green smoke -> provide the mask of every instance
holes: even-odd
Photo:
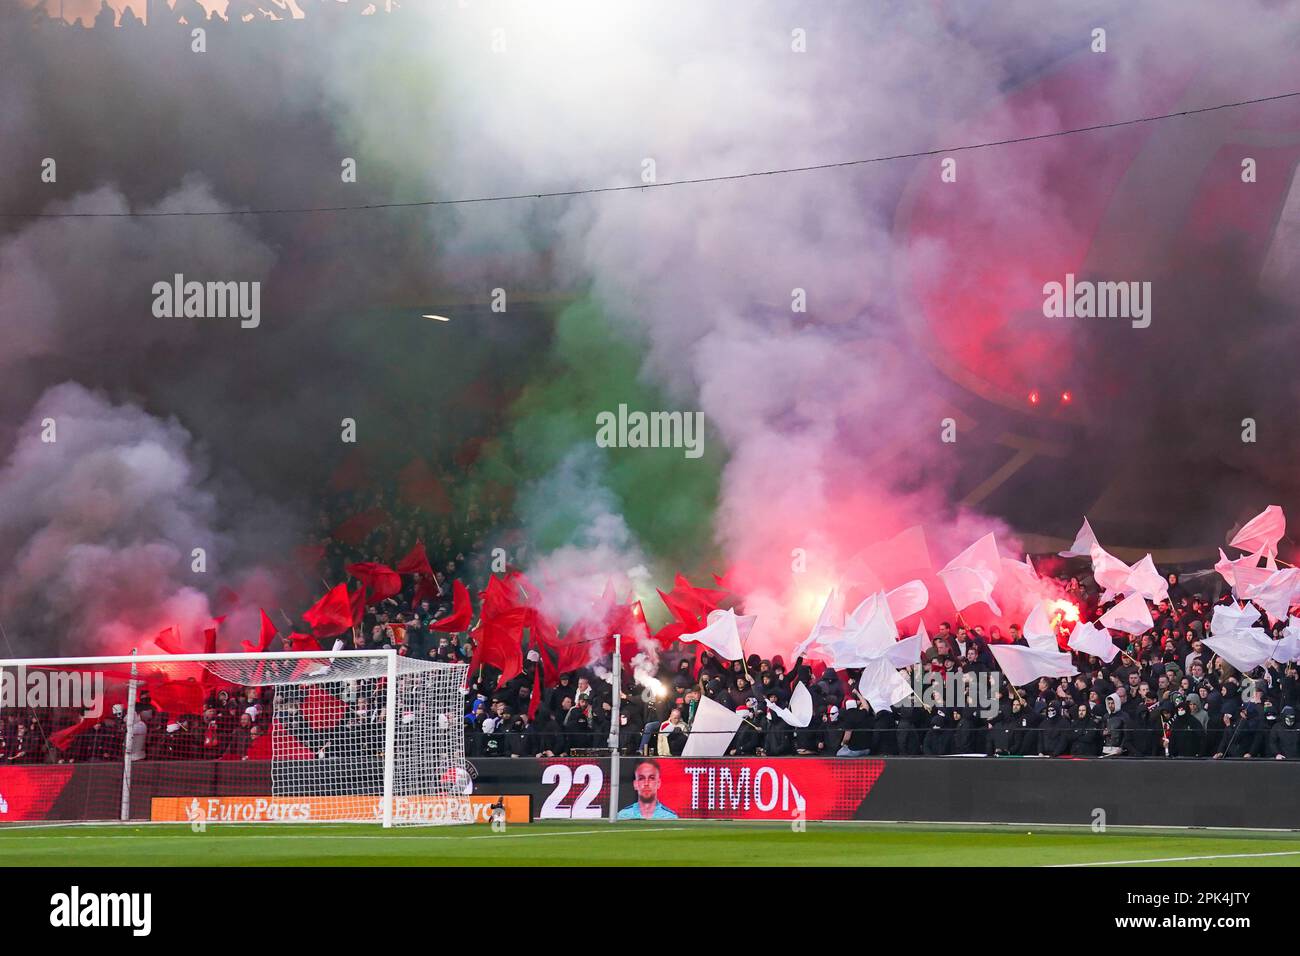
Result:
[[[643,351],[638,343],[623,338],[611,328],[596,301],[587,296],[566,307],[557,317],[552,349],[510,408],[510,424],[489,447],[477,470],[476,478],[521,489],[526,499],[530,488],[552,489],[542,482],[576,456],[593,466],[577,469],[581,483],[601,485],[586,492],[608,495],[643,549],[658,565],[697,573],[717,567],[712,525],[724,455],[706,428],[703,457],[687,460],[681,448],[596,448],[597,415],[626,403],[630,410],[675,410],[659,391],[639,379]],[[533,548],[548,551],[567,544],[582,544],[589,500],[557,500],[557,496],[533,505],[530,526]]]

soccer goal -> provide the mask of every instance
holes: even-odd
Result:
[[[390,826],[472,823],[471,784],[464,756],[463,689],[467,665],[411,660],[390,650],[205,654],[0,660],[0,821],[174,821],[195,824],[269,822],[358,822]]]

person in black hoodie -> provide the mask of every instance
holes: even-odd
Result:
[[[900,754],[899,745],[899,723],[898,716],[890,709],[874,712],[868,706],[865,712],[872,717],[871,725],[874,732],[874,744],[873,753],[877,755],[896,755]]]
[[[1069,755],[1084,757],[1099,757],[1101,753],[1101,734],[1102,714],[1092,710],[1087,703],[1078,703],[1076,710],[1077,716],[1072,728],[1072,736],[1069,748]]]
[[[922,746],[922,751],[925,756],[941,756],[949,753],[949,740],[950,734],[948,716],[946,710],[936,709],[931,716],[929,724]]]
[[[1259,705],[1252,702],[1242,706],[1241,713],[1242,717],[1232,735],[1228,738],[1224,755],[1230,758],[1247,758],[1260,756],[1266,743]]]
[[[956,708],[952,711],[953,726],[951,744],[949,752],[953,754],[984,754],[986,745],[984,729],[978,722],[978,718],[974,716],[974,709]]]
[[[1293,760],[1300,759],[1300,728],[1297,724],[1296,708],[1288,705],[1282,708],[1280,718],[1269,733],[1268,750],[1275,759],[1284,759]]]
[[[1200,721],[1191,713],[1185,699],[1180,695],[1174,698],[1174,715],[1170,722],[1169,739],[1169,757],[1174,758],[1196,758],[1204,755],[1206,732]]]
[[[1029,753],[1037,753],[1037,717],[1019,696],[1009,699],[1002,699],[999,715],[993,720],[990,734],[994,755],[1025,755]]]
[[[1057,700],[1047,702],[1044,712],[1044,718],[1039,727],[1039,753],[1048,756],[1061,756],[1067,753],[1073,735],[1070,721],[1062,712]]]

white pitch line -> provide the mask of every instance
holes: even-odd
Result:
[[[1158,863],[1200,861],[1205,860],[1274,857],[1300,855],[1300,850],[1255,853],[1222,854],[1127,860],[1074,863],[1047,865],[1047,868],[1057,868],[1107,866]]]

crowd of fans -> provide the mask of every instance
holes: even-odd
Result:
[[[1111,631],[1121,651],[1110,664],[1075,653],[1079,675],[1012,688],[1001,675],[988,645],[1024,642],[1017,629],[940,624],[914,675],[914,686],[956,688],[956,696],[913,697],[888,710],[876,710],[857,692],[857,672],[828,669],[814,661],[758,657],[729,663],[680,643],[661,654],[654,673],[641,666],[625,669],[620,693],[617,741],[621,753],[681,754],[702,698],[708,697],[743,718],[726,752],[733,755],[989,755],[1102,757],[1300,759],[1300,674],[1295,663],[1275,663],[1243,675],[1205,646],[1215,604],[1201,593],[1189,594],[1170,574],[1170,598],[1151,606],[1154,628],[1136,638]],[[451,582],[461,578],[474,593],[487,531],[500,520],[496,511],[472,509],[462,522],[413,515],[418,524],[386,523],[349,544],[323,535],[330,520],[323,509],[319,572],[337,576],[350,561],[400,554],[420,539],[427,544],[441,593],[412,604],[412,589],[370,607],[348,642],[354,648],[388,648],[423,661],[468,662],[474,651],[469,634],[432,631],[429,624],[450,612]],[[613,708],[610,678],[602,663],[558,676],[558,684],[538,680],[539,653],[530,649],[520,674],[500,684],[494,667],[469,673],[465,711],[466,752],[471,758],[578,755],[609,746]],[[263,688],[214,692],[195,713],[168,713],[144,695],[136,711],[132,759],[263,759],[269,756],[269,731],[276,698]],[[49,741],[79,718],[75,713],[23,711],[0,713],[0,762],[121,760],[126,716],[119,709],[107,719],[60,748]],[[802,683],[812,695],[813,715],[807,727],[790,726],[770,705],[788,709],[795,686]],[[1090,583],[1075,578],[1063,590],[1089,620],[1105,611]],[[348,720],[375,720],[385,705],[380,694],[348,701]],[[401,513],[401,504],[381,496],[360,503]]]

